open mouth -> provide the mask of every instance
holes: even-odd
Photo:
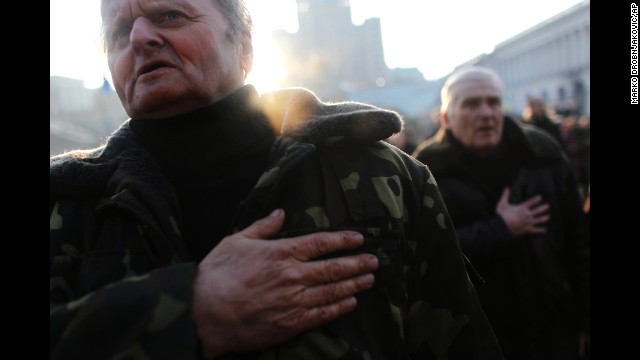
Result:
[[[140,73],[140,75],[143,75],[151,72],[160,68],[166,67],[166,65],[162,63],[157,63],[144,67]]]

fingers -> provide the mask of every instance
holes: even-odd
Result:
[[[550,205],[547,203],[545,203],[532,209],[531,210],[531,214],[535,216],[538,216],[545,213],[550,209]]]
[[[535,196],[525,201],[524,203],[528,208],[532,208],[533,207],[542,201],[542,196],[538,195]]]
[[[269,239],[274,237],[281,228],[284,223],[285,215],[283,209],[275,209],[271,214],[266,217],[256,221],[239,233],[250,238],[259,239]]]
[[[545,234],[546,232],[546,227],[544,227],[544,224],[548,222],[550,220],[550,216],[548,215],[544,215],[542,216],[536,217],[532,217],[531,224],[528,228],[528,233],[537,235],[540,234]]]
[[[317,327],[333,320],[355,309],[357,302],[354,295],[372,287],[375,280],[373,274],[367,274],[336,283],[307,288],[301,296],[305,301],[305,305],[308,309],[303,316],[303,321],[313,327]]]
[[[342,316],[354,310],[357,304],[355,297],[348,297],[338,302],[329,305],[314,307],[305,312],[301,320],[307,325],[306,328],[313,328],[321,326]]]
[[[309,262],[305,264],[305,273],[309,274],[309,280],[316,284],[323,284],[342,280],[375,271],[379,267],[379,262],[376,256],[367,253],[351,256],[340,257],[324,260]]]
[[[510,189],[507,187],[505,187],[502,193],[501,198],[500,197],[499,203],[508,203],[508,200],[510,196]]]
[[[377,256],[368,253],[346,256],[333,257],[329,259],[315,260],[323,256],[357,248],[364,243],[363,235],[354,231],[337,231],[335,232],[319,232],[291,238],[283,238],[269,244],[277,247],[277,258],[297,261],[297,265],[291,263],[288,267],[293,277],[308,287],[324,285],[334,289],[330,296],[331,303],[337,301],[369,287],[373,284],[373,272],[380,266]],[[285,216],[283,210],[277,209],[270,215],[255,222],[245,229],[238,233],[250,238],[259,239],[273,238],[283,225]]]
[[[302,294],[305,304],[306,307],[315,307],[324,306],[342,301],[347,298],[352,297],[356,294],[371,288],[375,282],[375,278],[373,274],[369,273],[344,280],[306,288]]]
[[[547,214],[551,206],[547,203],[538,206],[530,210],[531,224],[532,229],[533,229],[532,233],[537,234],[545,233],[546,229],[540,226],[546,223],[550,220],[550,215]],[[532,198],[531,200],[536,199]],[[538,196],[541,199],[542,198]]]
[[[299,260],[306,261],[339,251],[354,249],[360,246],[364,243],[364,239],[362,235],[353,231],[339,231],[335,232],[320,232],[287,239],[280,240],[281,246],[288,247],[290,253]],[[237,234],[251,238],[258,239],[272,239],[282,227],[284,223],[285,215],[283,209],[276,209],[270,215],[255,222]]]
[[[536,218],[535,217],[536,225],[543,224],[547,223],[550,219],[550,216],[548,215],[544,215]]]
[[[356,232],[350,231],[339,231],[335,232],[320,232],[282,240],[280,241],[290,248],[292,256],[301,261],[306,261],[336,252],[357,248],[364,243],[363,235]]]

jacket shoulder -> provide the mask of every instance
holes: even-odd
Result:
[[[550,159],[558,159],[562,157],[563,150],[560,144],[550,134],[531,125],[522,125],[520,126],[526,140],[528,146],[535,156]]]
[[[366,144],[385,139],[402,130],[403,124],[403,119],[397,112],[379,108],[369,104],[350,101],[333,103],[323,102],[312,92],[303,88],[290,88],[261,95],[262,107],[270,122],[280,129],[282,135],[293,138],[297,141],[319,144],[328,142],[337,143],[341,142]]]
[[[50,157],[50,196],[54,196],[68,193],[73,194],[93,192],[102,187],[118,166],[119,160],[139,151],[131,137],[127,121],[110,137],[105,145],[92,149],[71,151]]]
[[[458,152],[453,143],[446,138],[444,129],[441,129],[440,131],[430,138],[420,143],[412,155],[415,158],[422,163],[428,166],[430,170],[436,173],[441,173],[441,172],[451,168],[458,163]]]

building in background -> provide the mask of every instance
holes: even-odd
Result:
[[[295,34],[280,30],[273,32],[273,39],[287,74],[279,83],[280,87],[301,86],[311,89],[324,101],[361,101],[400,112],[410,124],[409,128],[420,127],[420,132],[431,132],[434,125],[428,120],[435,103],[442,81],[426,81],[422,73],[416,68],[401,68],[389,69],[385,63],[380,18],[367,18],[362,25],[356,26],[352,21],[350,4],[348,0],[297,0],[298,20],[298,30]]]
[[[360,101],[397,111],[404,117],[407,130],[417,142],[433,134],[438,128],[437,111],[440,105],[439,91],[448,75],[433,81],[426,81],[417,68],[403,68],[389,69],[385,63],[381,32],[380,19],[372,18],[357,26],[352,23],[349,0],[297,0],[299,30],[295,34],[280,30],[273,32],[274,43],[282,55],[282,63],[287,70],[287,76],[282,79],[280,86],[302,86],[310,88],[326,101]],[[490,54],[482,54],[457,67],[476,64],[492,68],[500,74],[506,84],[505,107],[507,111],[520,115],[524,109],[527,97],[533,95],[541,96],[559,114],[590,115],[590,1],[586,0],[497,45]],[[55,76],[50,78],[50,155],[67,150],[97,146],[128,117],[115,93],[106,80],[102,89],[83,88],[82,81]]]
[[[115,91],[111,87],[106,78],[103,87],[96,89],[88,89],[84,87],[82,81],[58,76],[50,76],[50,156],[58,154],[68,150],[93,148],[102,144],[106,139],[128,116],[124,110]]]
[[[297,0],[298,24],[298,33],[289,33],[283,30],[276,30],[272,35],[287,74],[280,82],[279,86],[303,86],[312,89],[322,98],[329,98],[335,101],[345,99],[347,92],[358,89],[375,87],[387,83],[391,73],[385,64],[381,33],[380,19],[376,18],[367,19],[361,26],[353,26],[349,1],[345,0]]]
[[[560,115],[590,115],[590,1],[586,0],[497,45],[492,53],[481,55],[460,66],[477,64],[489,67],[498,72],[505,83],[505,108],[513,113],[521,114],[529,96],[539,96]]]
[[[352,23],[349,0],[297,0],[299,30],[295,34],[280,30],[273,32],[274,42],[282,57],[281,62],[287,70],[287,76],[280,81],[280,86],[303,86],[312,89],[323,99],[330,101],[352,100],[366,102],[397,111],[404,115],[410,129],[417,128],[417,138],[429,135],[438,126],[433,121],[433,111],[440,106],[439,90],[449,74],[438,80],[426,81],[417,69],[390,69],[385,65],[380,23],[378,18],[368,19],[359,27]],[[533,95],[541,96],[559,114],[590,115],[590,1],[586,0],[497,45],[492,53],[480,55],[458,66],[481,65],[493,68],[502,76],[506,86],[505,107],[508,112],[520,115],[524,109],[527,97]]]

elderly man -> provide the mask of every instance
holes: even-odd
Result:
[[[278,359],[502,359],[501,351],[469,279],[456,235],[437,187],[425,166],[382,140],[403,128],[399,114],[359,103],[324,104],[306,89],[288,89],[260,96],[244,79],[252,66],[251,20],[242,0],[102,0],[102,15],[108,62],[117,92],[130,118],[98,149],[65,153],[50,160],[50,292],[50,359],[195,359],[199,358]]]
[[[419,145],[413,155],[428,166],[438,183],[442,195],[456,228],[463,251],[484,281],[476,286],[486,313],[501,344],[506,359],[577,359],[588,337],[589,311],[589,255],[580,200],[570,168],[557,143],[546,133],[532,127],[521,126],[504,115],[502,104],[503,84],[495,72],[485,67],[467,67],[455,73],[445,82],[441,94],[441,129],[435,136]]]

